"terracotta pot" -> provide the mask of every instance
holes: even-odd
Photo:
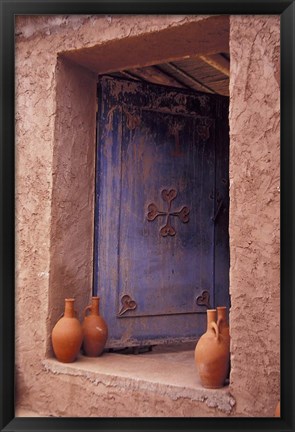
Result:
[[[207,331],[202,335],[197,344],[195,350],[195,360],[202,386],[206,388],[214,389],[223,387],[227,375],[229,364],[229,354],[228,343],[219,331],[216,321],[217,316],[216,309],[207,310]]]
[[[227,344],[229,352],[230,354],[230,337],[229,326],[227,318],[227,309],[225,306],[221,306],[216,308],[217,310],[217,323],[219,330],[220,334],[222,335]],[[229,358],[229,363],[227,375],[227,378],[229,378],[230,370],[230,360]]]
[[[230,339],[229,326],[227,318],[227,309],[225,306],[221,306],[216,308],[217,310],[217,323],[219,330],[220,333],[228,344],[228,349],[230,346]]]
[[[83,335],[81,325],[79,321],[76,316],[76,312],[74,310],[74,305],[75,299],[71,298],[65,300],[65,310],[62,318],[60,318],[54,327],[52,331],[52,342],[54,353],[57,358],[60,362],[69,363],[75,361],[81,347]]]
[[[105,346],[107,340],[108,334],[108,329],[107,325],[105,321],[99,314],[99,297],[92,297],[92,303],[84,309],[84,319],[82,324],[83,336],[83,350],[86,356],[95,357],[101,355]],[[87,311],[91,311],[89,315],[87,315]]]
[[[279,401],[276,407],[274,415],[275,417],[279,417],[281,416],[280,411],[280,401]]]

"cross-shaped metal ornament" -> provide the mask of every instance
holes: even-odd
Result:
[[[160,235],[164,237],[171,236],[175,236],[176,232],[175,228],[170,223],[171,216],[175,216],[179,218],[183,223],[189,223],[189,215],[190,209],[186,206],[182,207],[182,209],[178,211],[172,212],[171,209],[171,202],[175,199],[177,195],[177,191],[173,189],[169,190],[165,189],[161,191],[161,196],[164,201],[168,203],[168,208],[167,212],[158,210],[157,206],[153,203],[149,204],[147,217],[148,221],[153,221],[159,216],[166,216],[166,223],[160,230]]]

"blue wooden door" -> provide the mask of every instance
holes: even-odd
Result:
[[[97,172],[95,237],[95,265],[94,292],[101,297],[101,312],[109,326],[109,347],[119,347],[194,340],[206,329],[206,308],[218,305],[228,305],[228,139],[228,98],[132,81],[103,77],[99,84]]]

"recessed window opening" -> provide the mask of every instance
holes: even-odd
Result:
[[[228,159],[229,149],[228,114],[229,76],[229,50],[205,55],[195,54],[143,67],[130,68],[99,75],[98,90],[96,192],[95,219],[94,274],[93,294],[101,297],[101,312],[109,324],[108,349],[126,353],[145,352],[162,345],[189,346],[206,330],[206,309],[221,306],[229,307],[229,244],[228,231],[229,185]]]

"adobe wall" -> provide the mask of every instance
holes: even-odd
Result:
[[[131,67],[137,66],[139,55],[142,64],[150,64],[159,60],[163,52],[157,48],[159,35],[167,41],[166,56],[180,55],[183,39],[189,48],[201,53],[206,43],[206,16],[158,16],[77,16],[33,17],[24,16],[16,18],[16,292],[16,356],[17,404],[45,415],[73,415],[72,406],[78,416],[94,415],[92,399],[99,397],[99,390],[81,378],[71,379],[46,372],[41,361],[51,354],[50,331],[63,309],[63,299],[68,296],[76,297],[76,307],[79,312],[85,307],[91,294],[93,241],[96,74],[112,69],[115,60]],[[253,17],[255,25],[246,18],[231,17],[231,101],[230,124],[231,130],[230,193],[231,303],[232,359],[231,392],[237,402],[237,413],[241,415],[271,415],[279,394],[279,195],[279,89],[277,81],[279,62],[279,17]],[[212,38],[212,52],[216,43],[225,43],[227,35],[222,33]],[[212,34],[218,27],[218,18],[211,20]],[[249,373],[249,364],[256,368],[257,372]],[[78,399],[69,403],[70,394]],[[62,406],[55,403],[59,397],[63,402]]]
[[[237,413],[262,416],[271,414],[271,407],[275,407],[280,393],[280,329],[279,325],[280,303],[280,233],[279,229],[280,187],[280,86],[279,80],[280,50],[280,24],[279,17],[245,17],[231,17],[230,34],[231,73],[230,80],[230,222],[229,226],[230,242],[230,285],[231,305],[230,324],[232,340],[231,351],[231,385],[237,400]]]

